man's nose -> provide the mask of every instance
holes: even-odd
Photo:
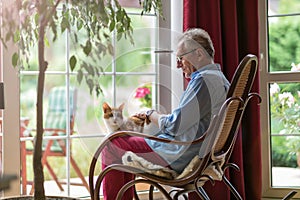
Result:
[[[182,61],[177,61],[177,68],[182,68],[183,66],[183,65]]]

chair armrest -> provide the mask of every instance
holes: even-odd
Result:
[[[183,145],[190,145],[195,143],[195,140],[191,141],[181,141],[173,140],[162,138],[157,137],[155,136],[142,133],[133,131],[119,131],[110,135],[105,139],[110,141],[117,137],[123,137],[128,136],[141,137],[147,139],[153,140],[166,143],[169,143]],[[205,137],[205,135],[204,133],[201,137],[197,138],[197,141],[203,141]]]
[[[182,142],[184,141],[171,140],[163,138],[160,138],[155,136],[149,135],[143,133],[132,131],[119,131],[109,135],[104,138],[104,140],[99,146],[94,154],[93,158],[90,165],[90,177],[93,177],[94,169],[95,171],[95,166],[100,155],[107,143],[111,142],[114,138],[121,137],[129,136],[140,137],[166,143],[176,144],[183,145],[189,145],[198,143],[203,141],[207,135],[214,127],[215,126],[210,126],[206,132],[200,137],[192,141],[188,141]],[[212,124],[215,124],[217,120],[217,118],[215,115],[212,119]],[[94,180],[89,180],[92,181]]]

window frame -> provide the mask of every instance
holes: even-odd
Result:
[[[260,94],[263,100],[260,106],[261,137],[261,141],[265,141],[261,143],[262,155],[262,195],[263,199],[270,198],[281,198],[285,195],[292,190],[296,190],[299,194],[300,189],[289,187],[272,187],[272,181],[271,146],[270,126],[269,93],[269,83],[278,82],[292,82],[294,81],[299,82],[299,73],[295,72],[269,72],[268,67],[268,52],[268,10],[268,0],[263,1],[258,1],[259,17],[259,22],[260,54],[259,66],[260,82]]]

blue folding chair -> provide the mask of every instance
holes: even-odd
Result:
[[[44,137],[57,136],[62,136],[66,135],[67,131],[67,120],[70,120],[70,134],[74,134],[74,122],[76,110],[76,98],[77,94],[76,89],[72,88],[69,89],[69,102],[66,102],[67,98],[66,87],[62,86],[52,88],[49,94],[49,98],[47,112],[44,122]],[[63,182],[59,180],[52,167],[46,158],[50,157],[66,157],[66,139],[44,139],[43,148],[42,165],[47,167],[49,173],[58,186],[61,191],[64,190],[62,186]],[[79,178],[81,179],[82,183],[77,183],[74,185],[84,185],[89,191],[89,186],[76,162],[73,158],[70,152],[70,160],[71,164]],[[29,183],[26,179],[26,168],[22,170],[23,185],[27,185]],[[26,147],[26,155],[32,155],[34,149]],[[33,186],[30,193],[31,195],[33,192]],[[69,118],[67,117],[68,113],[70,116]],[[68,112],[68,106],[70,111]]]

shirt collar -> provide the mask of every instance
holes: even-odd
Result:
[[[203,72],[207,70],[221,70],[221,68],[219,64],[215,63],[211,64],[209,64],[203,67],[202,67],[196,71],[191,74],[191,79],[197,75],[198,74]]]

